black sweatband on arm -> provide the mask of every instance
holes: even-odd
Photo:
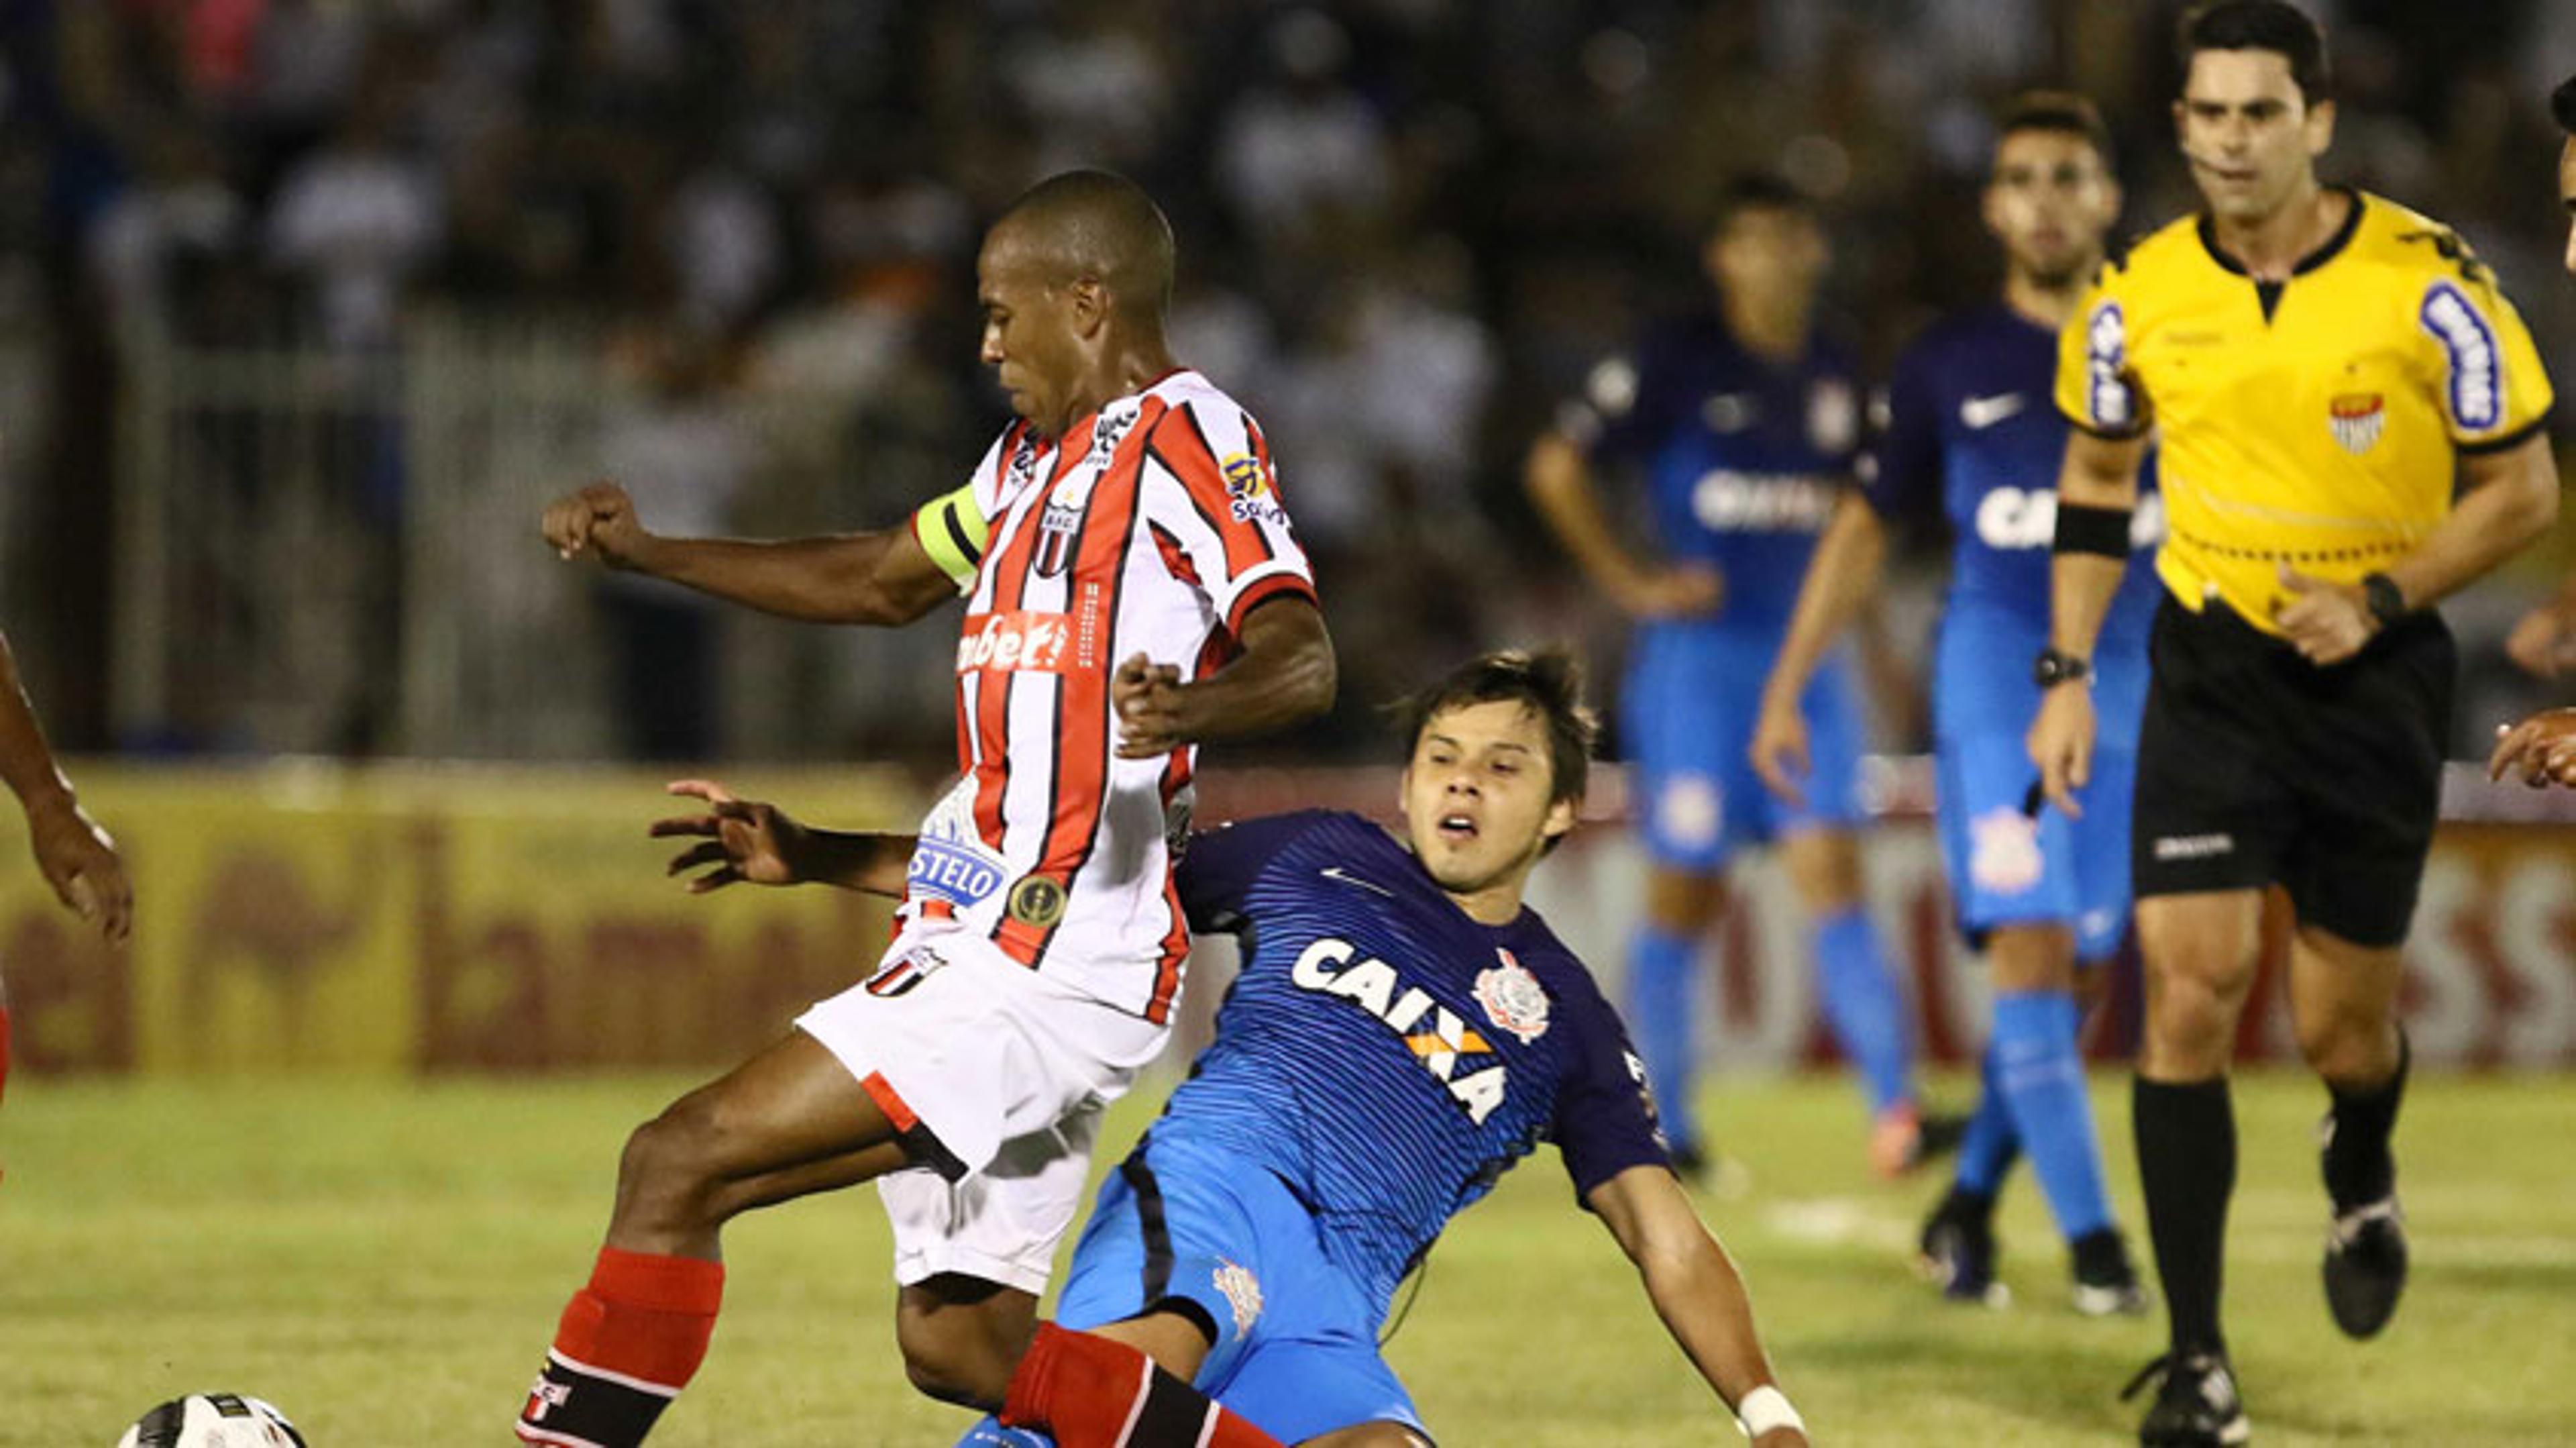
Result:
[[[2061,500],[2056,515],[2052,551],[2057,554],[2087,553],[2125,561],[2131,550],[2132,509],[2066,503]]]

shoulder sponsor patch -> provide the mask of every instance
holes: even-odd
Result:
[[[2419,315],[2422,326],[2444,346],[2448,361],[2448,400],[2452,420],[2461,431],[2476,432],[2494,428],[2502,419],[2504,390],[2502,385],[2500,356],[2492,328],[2462,290],[2446,277],[2428,285]]]

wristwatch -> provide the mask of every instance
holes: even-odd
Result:
[[[2402,590],[2393,579],[2383,572],[2374,572],[2364,576],[2360,581],[2366,607],[2380,628],[2384,629],[2396,623],[2408,610]]]
[[[2090,677],[2090,665],[2086,658],[2048,647],[2038,655],[2033,668],[2033,679],[2044,690],[2062,683],[2084,681]]]

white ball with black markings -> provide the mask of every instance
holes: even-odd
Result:
[[[229,1393],[193,1394],[158,1405],[132,1425],[119,1440],[116,1448],[307,1448],[303,1436],[277,1409],[262,1400]]]

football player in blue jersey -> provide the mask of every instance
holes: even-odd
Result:
[[[1740,178],[1725,191],[1702,260],[1717,289],[1715,304],[1649,333],[1632,355],[1605,361],[1528,457],[1526,482],[1534,503],[1592,583],[1639,621],[1621,704],[1622,739],[1637,771],[1640,822],[1652,861],[1644,920],[1631,940],[1626,1007],[1679,1166],[1695,1173],[1706,1161],[1694,1109],[1699,949],[1719,913],[1721,872],[1740,847],[1774,840],[1812,921],[1824,1014],[1869,1091],[1871,1164],[1890,1177],[1913,1165],[1925,1147],[1904,998],[1862,900],[1855,830],[1865,816],[1856,783],[1865,725],[1853,683],[1839,658],[1818,670],[1802,702],[1815,744],[1817,787],[1795,808],[1766,794],[1746,765],[1759,681],[1768,673],[1816,537],[1850,474],[1862,424],[1856,374],[1843,351],[1811,326],[1816,289],[1829,256],[1823,231],[1803,196],[1779,178]],[[1631,551],[1608,521],[1593,479],[1596,467],[1616,465],[1643,476],[1658,552],[1652,560]]]
[[[1899,358],[1860,489],[1841,498],[1821,539],[1763,701],[1752,762],[1778,795],[1796,801],[1809,774],[1810,728],[1796,704],[1834,636],[1875,591],[1890,523],[1942,522],[1953,538],[1949,591],[1934,661],[1939,826],[1958,918],[1992,970],[1994,1023],[1984,1058],[1984,1094],[1963,1142],[1955,1182],[1922,1235],[1926,1264],[1956,1299],[2001,1302],[1990,1222],[1997,1188],[2015,1153],[2027,1153],[2072,1254],[2076,1307],[2089,1314],[2144,1311],[2144,1299],[2109,1206],[2078,1046],[2078,982],[2118,948],[2128,925],[2131,764],[2147,673],[2146,638],[2157,590],[2149,559],[2159,513],[2141,506],[2130,572],[2091,664],[2103,736],[2080,819],[2040,811],[2022,733],[2039,700],[2028,663],[2048,640],[2055,481],[2068,426],[2051,402],[2059,329],[2098,263],[2121,202],[2104,127],[2090,102],[2068,94],[2021,96],[2003,117],[1982,211],[2006,258],[2002,298],[1941,322]]]
[[[1254,820],[1195,836],[1175,877],[1193,929],[1240,932],[1246,953],[1208,1046],[1136,1151],[1102,1184],[1053,1323],[1041,1325],[1009,1381],[984,1385],[1000,1416],[969,1432],[967,1444],[1152,1445],[1238,1444],[1427,1445],[1429,1434],[1377,1345],[1393,1295],[1449,1222],[1543,1140],[1556,1144],[1579,1196],[1637,1265],[1646,1295],[1686,1355],[1760,1448],[1805,1444],[1801,1421],[1773,1380],[1738,1273],[1674,1177],[1622,1025],[1583,965],[1522,902],[1531,868],[1575,823],[1593,729],[1570,659],[1509,653],[1475,659],[1410,704],[1401,839],[1355,815],[1313,811]],[[902,839],[811,830],[695,781],[679,788],[714,799],[714,814],[657,825],[656,833],[709,836],[672,863],[675,872],[713,865],[712,882],[820,880],[888,894],[902,889]],[[1146,683],[1121,679],[1122,704]]]

